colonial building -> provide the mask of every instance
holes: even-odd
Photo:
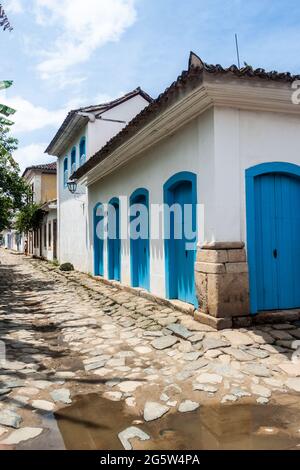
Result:
[[[23,239],[22,235],[17,232],[16,230],[12,229],[7,229],[2,232],[3,242],[3,246],[6,248],[14,251],[23,252],[24,239]]]
[[[75,171],[72,177],[81,186],[86,185],[88,205],[84,207],[89,219],[89,231],[85,246],[69,246],[69,252],[88,248],[89,256],[87,270],[137,289],[149,290],[154,295],[182,301],[191,304],[196,318],[219,328],[229,327],[233,324],[249,324],[253,315],[259,314],[263,319],[264,312],[300,309],[300,106],[293,104],[291,83],[297,78],[288,73],[267,72],[262,69],[253,70],[251,66],[223,68],[205,63],[191,52],[188,70],[183,72],[174,83],[144,109],[120,132]],[[146,237],[134,238],[127,231],[132,216],[127,208],[137,203],[149,210],[149,216],[141,219],[140,225],[145,224]],[[182,226],[190,225],[197,234],[175,236],[178,226],[169,209],[175,202],[181,209],[187,206],[192,209],[187,215],[183,210]],[[61,231],[62,238],[78,229],[84,235],[86,228],[77,218],[71,223],[71,215]],[[73,146],[55,143],[50,146],[60,156],[59,173],[63,174],[63,154]],[[77,113],[67,121],[63,131],[74,137],[68,126],[78,129],[78,120],[88,118]],[[102,220],[105,216],[109,225],[114,223],[115,237],[101,237]],[[114,214],[111,219],[106,205],[110,203]],[[161,227],[157,213],[162,204]],[[71,157],[68,152],[68,172]],[[91,144],[90,155],[95,147]]]
[[[48,164],[44,164],[27,167],[22,175],[32,189],[33,198],[33,202],[39,205],[44,214],[40,226],[37,230],[31,231],[25,236],[28,243],[28,250],[29,254],[44,258],[49,260],[53,260],[57,258],[57,222],[56,199],[56,162]]]
[[[69,113],[45,152],[58,158],[57,166],[58,170],[57,186],[58,200],[58,231],[59,235],[58,256],[61,263],[71,262],[75,268],[85,272],[89,271],[88,258],[88,253],[91,248],[89,244],[88,209],[89,205],[85,186],[78,186],[75,193],[70,192],[68,186],[69,177],[80,167],[96,152],[100,149],[115,135],[128,124],[130,120],[151,102],[151,98],[139,88],[124,96],[108,103],[76,109]]]

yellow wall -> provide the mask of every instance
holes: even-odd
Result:
[[[42,174],[41,189],[41,201],[42,203],[56,199],[57,195],[56,182],[56,175],[54,174]]]

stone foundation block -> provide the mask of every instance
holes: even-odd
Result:
[[[218,242],[213,245],[207,245],[198,248],[197,261],[195,264],[195,275],[196,289],[199,305],[199,312],[205,315],[198,317],[204,319],[210,316],[216,319],[230,319],[231,324],[234,317],[248,317],[250,312],[249,303],[249,288],[248,265],[246,261],[246,254],[243,242]],[[211,320],[216,327],[216,320]],[[247,323],[246,319],[243,323]]]
[[[226,272],[231,273],[248,273],[248,264],[244,262],[240,263],[241,262],[237,263],[233,262],[234,263],[226,263]]]
[[[196,271],[204,273],[209,273],[213,274],[218,273],[225,273],[225,265],[221,263],[196,262],[195,265],[195,267]]]
[[[226,250],[210,250],[198,249],[197,252],[197,262],[210,263],[224,263],[228,262],[228,254]]]
[[[253,323],[251,316],[252,315],[247,315],[249,316],[241,317],[236,317],[232,318],[232,324],[233,328],[246,328],[251,327],[251,326]]]
[[[228,261],[229,263],[233,263],[246,262],[246,253],[244,249],[231,249],[227,251],[228,257]]]
[[[274,324],[278,323],[293,322],[299,320],[300,320],[300,310],[296,309],[295,310],[277,311],[260,312],[256,315],[251,316],[252,318],[253,323],[257,325],[261,324],[265,324],[269,323],[270,324],[274,323]]]
[[[194,315],[194,319],[199,322],[212,327],[216,329],[216,330],[220,330],[227,329],[232,327],[232,319],[230,318],[216,318],[212,316],[199,311],[195,311]]]
[[[208,313],[216,317],[227,317],[242,316],[249,313],[249,297],[248,288],[249,282],[247,273],[226,273],[217,275],[215,274],[208,275],[208,284],[207,293],[209,309]]]

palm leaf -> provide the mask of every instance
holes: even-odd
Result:
[[[8,116],[13,114],[17,111],[15,109],[11,108],[8,106],[1,104],[0,105],[0,113],[6,116]]]
[[[0,81],[0,90],[2,90],[10,87],[13,83],[13,81],[9,80],[3,80],[5,81]]]
[[[11,32],[13,29],[1,4],[0,5],[0,27],[3,28],[4,31],[8,29]]]
[[[0,125],[6,126],[10,126],[14,124],[14,122],[10,120],[4,118],[0,116]]]

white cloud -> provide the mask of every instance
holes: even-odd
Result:
[[[18,96],[9,98],[6,96],[4,101],[2,95],[2,100],[9,106],[16,109],[16,113],[9,118],[15,123],[12,129],[14,134],[17,135],[40,130],[49,127],[56,129],[60,126],[70,110],[85,106],[100,104],[111,101],[125,94],[121,92],[113,96],[103,93],[101,93],[93,97],[81,96],[76,96],[70,99],[62,108],[51,110],[41,106],[37,106],[22,97]]]
[[[55,160],[54,158],[44,153],[45,149],[46,149],[47,145],[46,143],[35,143],[19,148],[13,155],[14,159],[19,163],[21,171],[22,173],[26,167],[38,164],[42,164],[51,162]]]
[[[24,10],[24,5],[22,1],[23,0],[9,0],[9,2],[6,6],[5,4],[5,11],[10,12],[14,14],[19,14],[23,12]]]
[[[15,122],[13,128],[14,134],[18,134],[42,129],[46,127],[58,127],[66,116],[69,109],[68,106],[63,108],[51,111],[41,106],[36,106],[24,98],[17,96],[6,100],[5,103],[18,111],[10,118]]]
[[[37,22],[45,27],[54,26],[61,31],[53,41],[51,47],[42,53],[43,59],[37,67],[42,79],[56,78],[66,80],[65,72],[73,66],[87,62],[95,50],[108,42],[119,40],[124,31],[132,25],[136,19],[135,0],[83,0],[39,0],[35,0],[35,11]]]

